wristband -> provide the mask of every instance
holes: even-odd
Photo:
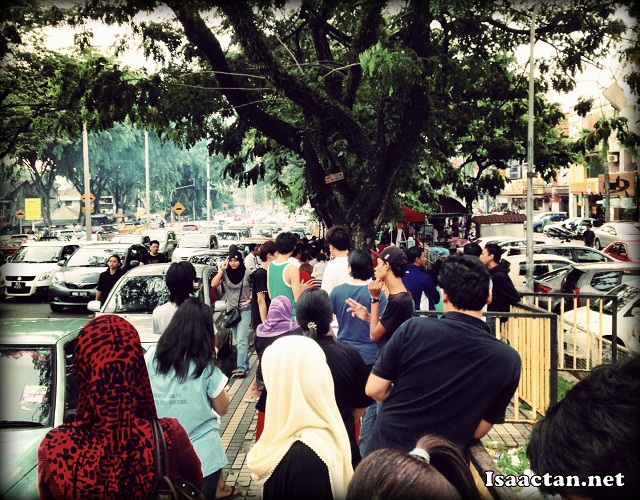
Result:
[[[381,300],[378,298],[373,298],[373,296],[370,300],[371,304],[376,303],[377,303]]]

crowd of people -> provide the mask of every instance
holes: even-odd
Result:
[[[236,367],[230,376],[243,379],[249,372],[249,329],[254,330],[258,365],[253,387],[258,415],[255,441],[247,456],[247,464],[265,499],[481,498],[470,471],[468,446],[505,420],[506,410],[520,380],[521,360],[517,351],[497,337],[484,311],[505,311],[519,299],[507,275],[499,271],[500,249],[491,246],[441,258],[428,270],[423,246],[354,249],[347,229],[333,226],[323,239],[305,239],[286,231],[244,254],[233,247],[210,284],[214,288],[224,285],[227,305],[225,316],[239,318],[231,327],[237,347]],[[150,421],[159,417],[169,450],[169,477],[187,477],[208,499],[233,498],[242,492],[226,485],[221,473],[227,463],[218,424],[228,409],[227,378],[216,363],[216,336],[211,308],[189,295],[196,275],[192,263],[172,263],[166,275],[170,301],[157,307],[153,315],[154,332],[161,336],[156,346],[143,354],[136,330],[124,319],[106,314],[90,321],[79,335],[74,364],[81,395],[76,420],[51,431],[39,447],[39,484],[42,498],[141,498],[149,496],[154,468]],[[576,412],[550,416],[535,427],[530,450],[533,467],[545,472],[563,469],[544,455],[555,446],[567,419],[580,417]],[[638,404],[638,379],[620,388],[634,394],[630,404]],[[624,471],[638,464],[617,462]],[[417,309],[437,314],[416,315]]]

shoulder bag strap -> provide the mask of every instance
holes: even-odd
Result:
[[[158,493],[163,487],[171,491],[167,497],[163,496],[162,498],[170,498],[177,499],[178,497],[174,487],[168,476],[168,455],[164,433],[158,417],[153,417],[151,421],[152,430],[154,442],[155,480],[154,490]]]

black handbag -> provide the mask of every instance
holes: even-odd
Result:
[[[164,434],[158,418],[153,418],[151,422],[154,444],[155,474],[154,486],[150,498],[152,500],[184,500],[189,499],[206,500],[206,498],[197,487],[190,482],[184,479],[179,477],[174,485],[168,476],[168,456]]]
[[[240,311],[240,305],[230,310],[225,313],[225,327],[230,328],[236,325],[240,322],[241,318]],[[238,302],[240,302],[242,295],[242,291],[244,282],[244,278],[243,278],[238,298]]]
[[[230,328],[236,325],[240,322],[241,318],[240,312],[238,308],[239,307],[235,307],[229,311],[225,312],[225,327]]]

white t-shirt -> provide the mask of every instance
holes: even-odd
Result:
[[[348,269],[348,259],[347,255],[342,257],[337,257],[327,263],[324,270],[321,289],[326,291],[330,295],[334,287],[347,282],[351,279]]]
[[[176,304],[172,302],[168,302],[164,304],[155,308],[153,312],[153,316],[152,331],[154,334],[161,335],[165,331],[178,308]]]

